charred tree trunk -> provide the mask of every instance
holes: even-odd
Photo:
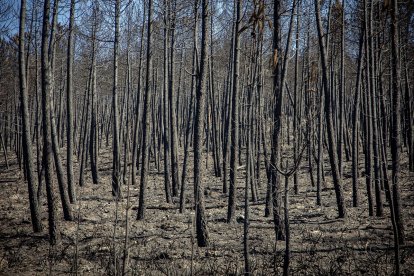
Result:
[[[120,142],[119,131],[120,133],[119,124],[118,97],[118,69],[119,47],[119,29],[120,7],[120,0],[116,0],[115,5],[115,32],[114,49],[113,80],[112,107],[113,105],[113,137],[112,135],[113,143],[113,157],[112,180],[112,194],[118,201],[121,197],[121,191],[120,172],[121,168],[120,163]]]
[[[329,151],[328,149],[332,173],[335,191],[338,210],[338,216],[342,218],[346,217],[346,209],[344,201],[342,183],[338,165],[337,149],[334,137],[333,120],[332,122],[331,94],[329,89],[328,80],[328,73],[326,53],[325,44],[324,44],[320,14],[320,2],[316,0],[314,2],[319,44],[322,67],[322,81],[325,99],[324,102],[325,104],[324,111],[326,119],[328,140],[329,146]]]
[[[178,145],[176,117],[176,110],[174,106],[176,98],[178,98],[175,92],[175,48],[175,40],[176,18],[176,0],[172,0],[172,9],[170,21],[171,25],[170,34],[170,47],[169,62],[170,66],[169,70],[170,72],[169,76],[168,97],[169,108],[168,111],[170,120],[169,123],[170,138],[171,144],[171,166],[172,188],[172,192],[173,196],[178,196],[178,191],[180,187],[180,175],[178,163]]]
[[[66,106],[67,124],[66,128],[67,148],[67,159],[66,163],[67,171],[67,182],[70,202],[74,204],[76,200],[76,196],[73,179],[73,140],[74,136],[73,117],[73,96],[72,85],[73,63],[73,51],[74,30],[75,4],[75,0],[71,0],[70,5],[69,32],[67,52],[67,67],[66,102]]]
[[[196,228],[197,242],[198,246],[203,247],[208,246],[209,242],[209,236],[207,226],[207,221],[205,216],[204,193],[204,189],[202,183],[201,165],[202,155],[202,137],[204,121],[205,99],[207,84],[207,78],[208,70],[207,72],[208,53],[207,48],[209,41],[209,0],[202,0],[202,12],[201,55],[200,70],[198,76],[198,81],[196,93],[196,106],[195,115],[194,138],[194,192],[195,202],[196,224]]]
[[[360,102],[361,86],[362,66],[362,62],[364,58],[364,41],[365,31],[363,27],[360,32],[359,49],[359,54],[357,74],[355,89],[354,106],[352,119],[353,123],[352,134],[352,183],[353,203],[353,207],[359,207],[358,175],[359,176],[358,160],[359,156],[358,149],[359,137],[358,139],[359,123],[359,112]]]
[[[39,210],[39,206],[36,194],[35,177],[32,148],[30,137],[30,124],[28,102],[28,93],[26,83],[25,45],[25,30],[26,8],[26,1],[22,0],[21,3],[20,14],[19,37],[19,68],[21,113],[22,117],[23,147],[23,154],[27,176],[27,181],[29,196],[30,211],[33,230],[35,232],[41,232],[43,228],[40,217]],[[7,167],[8,167],[7,154],[4,144],[3,138],[0,132],[0,137],[5,157]]]
[[[49,235],[49,241],[51,245],[55,245],[58,241],[58,230],[56,214],[56,200],[54,190],[54,183],[52,175],[53,167],[53,154],[51,134],[51,123],[50,116],[51,108],[50,104],[51,98],[50,99],[51,83],[51,69],[48,55],[49,45],[49,36],[50,0],[44,1],[42,36],[41,53],[42,75],[42,110],[43,132],[43,164],[45,172],[45,178],[47,197],[48,213]]]
[[[139,203],[138,210],[137,219],[140,220],[144,219],[146,207],[145,202],[146,186],[148,165],[149,143],[149,110],[151,86],[152,72],[152,51],[151,46],[153,5],[153,1],[149,0],[148,8],[147,37],[147,44],[146,55],[147,61],[146,72],[145,87],[143,107],[142,124],[143,138],[142,142],[141,157],[141,167],[140,184]]]
[[[400,70],[399,49],[398,20],[397,16],[398,12],[398,7],[397,0],[393,0],[391,8],[391,47],[392,87],[392,105],[391,144],[392,166],[392,192],[395,221],[397,228],[398,238],[399,244],[404,244],[405,240],[404,225],[401,211],[400,190],[399,186],[401,169],[400,161],[401,133],[401,99],[400,80],[401,74]]]
[[[236,197],[237,164],[236,163],[238,158],[237,156],[239,149],[239,113],[238,115],[239,107],[239,71],[239,55],[240,33],[239,33],[241,17],[241,9],[242,1],[240,0],[235,1],[236,7],[235,32],[234,34],[235,40],[233,51],[233,77],[232,98],[231,126],[231,140],[230,163],[230,173],[229,196],[228,200],[227,223],[234,222],[235,218],[235,211],[236,205],[235,203]]]

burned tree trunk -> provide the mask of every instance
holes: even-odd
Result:
[[[120,0],[116,0],[115,5],[115,31],[113,69],[113,91],[112,95],[113,117],[113,157],[112,180],[112,192],[113,196],[115,196],[117,200],[121,198],[120,177],[120,172],[121,168],[120,163],[120,158],[119,123],[118,98],[118,69],[119,47],[119,29],[120,7]]]
[[[342,183],[338,165],[337,149],[334,137],[334,131],[332,117],[332,110],[331,105],[332,101],[328,83],[328,73],[326,53],[322,30],[322,25],[320,15],[320,2],[316,0],[314,2],[315,9],[316,23],[317,27],[319,44],[322,67],[322,80],[325,99],[324,102],[325,104],[324,111],[326,119],[327,131],[328,138],[329,150],[328,149],[332,173],[335,191],[338,210],[338,216],[342,218],[346,217],[346,209],[344,201]]]
[[[148,165],[149,143],[149,105],[150,103],[149,98],[151,90],[152,68],[152,56],[151,41],[152,29],[153,1],[149,0],[148,9],[147,45],[146,54],[147,61],[145,87],[143,109],[142,125],[143,136],[141,154],[141,167],[140,184],[139,203],[138,210],[137,219],[140,220],[144,219],[146,207],[145,202],[145,197]]]
[[[235,31],[234,36],[235,41],[233,51],[233,77],[232,81],[233,85],[232,92],[232,98],[231,103],[232,107],[231,118],[231,140],[230,163],[230,174],[229,197],[228,201],[227,222],[234,222],[235,218],[235,210],[236,206],[235,202],[236,198],[236,188],[237,170],[237,166],[236,162],[238,158],[237,156],[239,149],[239,103],[238,105],[239,97],[239,55],[240,33],[239,34],[241,15],[241,0],[238,0],[235,2],[236,6]]]
[[[28,95],[26,83],[25,48],[25,30],[26,8],[26,0],[21,0],[19,34],[19,68],[21,111],[22,118],[23,146],[23,154],[27,176],[27,181],[29,196],[30,211],[33,230],[35,232],[41,232],[43,227],[40,218],[38,201],[36,195],[35,177],[32,148],[30,137],[30,124],[28,102]],[[6,160],[7,167],[8,167],[7,156],[2,136],[0,132],[0,137]]]
[[[209,0],[202,0],[202,18],[201,51],[200,69],[196,93],[196,107],[195,114],[194,137],[194,192],[195,202],[196,224],[196,228],[197,242],[198,246],[203,247],[208,246],[209,242],[209,236],[207,226],[207,221],[205,215],[204,194],[204,190],[201,181],[202,174],[201,170],[202,148],[202,138],[204,119],[205,101],[205,97],[207,85],[207,76],[208,72],[207,69],[208,55],[207,46],[209,42],[209,34],[208,30],[209,24]]]
[[[49,233],[49,241],[51,245],[55,245],[58,240],[58,230],[56,214],[56,200],[54,190],[54,182],[52,177],[53,165],[51,130],[50,107],[51,76],[49,59],[48,55],[49,43],[49,36],[50,0],[46,0],[44,3],[42,35],[41,51],[42,79],[41,83],[42,85],[42,110],[43,132],[43,163],[45,174],[45,180],[47,196]]]
[[[398,240],[401,245],[405,243],[404,225],[401,211],[400,190],[399,185],[401,169],[400,161],[401,131],[401,123],[400,119],[401,115],[401,103],[400,78],[401,76],[399,60],[399,51],[398,18],[397,20],[398,9],[397,0],[393,0],[391,10],[391,47],[392,87],[392,105],[391,144],[392,166],[392,192],[395,221],[397,228],[398,236]]]

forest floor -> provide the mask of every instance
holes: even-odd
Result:
[[[9,157],[10,168],[6,169],[4,161],[0,161],[0,275],[55,275],[68,274],[91,275],[106,275],[121,271],[125,236],[126,186],[123,186],[123,198],[117,205],[111,194],[111,159],[110,150],[102,150],[100,157],[100,184],[92,184],[89,170],[85,170],[85,187],[77,187],[77,203],[72,206],[77,220],[70,222],[64,221],[59,200],[58,211],[61,242],[53,248],[49,246],[47,232],[47,208],[45,192],[41,200],[41,211],[44,230],[41,234],[33,234],[31,226],[27,187],[15,158]],[[211,170],[204,172],[203,181],[206,191],[206,211],[211,246],[199,249],[194,243],[192,175],[189,170],[186,194],[186,213],[180,214],[178,210],[178,198],[174,198],[177,204],[165,204],[163,173],[157,171],[152,162],[148,182],[146,219],[142,221],[136,221],[139,188],[131,185],[130,196],[132,207],[129,213],[129,275],[192,275],[237,275],[243,273],[243,223],[239,218],[235,224],[226,224],[227,196],[221,193],[222,180],[215,177]],[[306,162],[302,162],[299,174],[299,195],[290,194],[291,252],[291,275],[393,275],[393,238],[388,203],[384,205],[385,217],[368,217],[365,181],[362,173],[360,181],[361,203],[359,208],[352,208],[350,162],[344,165],[344,186],[348,217],[344,219],[337,219],[335,195],[330,179],[330,172],[326,164],[326,187],[322,193],[322,206],[316,206],[316,189],[310,185]],[[263,172],[259,190],[259,201],[250,205],[250,240],[251,268],[254,275],[279,275],[282,270],[284,250],[284,242],[275,240],[272,219],[264,217],[264,202],[266,186],[265,176]],[[401,192],[402,212],[405,223],[406,243],[400,251],[402,275],[414,275],[414,174],[408,173],[407,164],[402,163]],[[244,173],[241,169],[237,186],[238,197],[236,215],[243,218]],[[79,175],[77,162],[75,164],[75,181]],[[211,158],[208,166],[213,167]]]

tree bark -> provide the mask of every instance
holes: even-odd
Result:
[[[42,110],[43,132],[43,164],[45,172],[45,178],[47,197],[48,213],[49,235],[49,241],[51,245],[55,245],[58,241],[58,228],[56,216],[56,200],[54,190],[54,182],[52,176],[53,164],[53,160],[52,152],[53,154],[51,135],[51,126],[50,113],[51,109],[50,105],[51,97],[50,99],[51,83],[51,70],[48,56],[49,44],[49,34],[50,0],[44,0],[42,36],[41,53],[42,75]]]
[[[19,34],[19,62],[20,96],[21,106],[23,141],[23,153],[27,176],[27,181],[29,196],[29,201],[31,218],[33,230],[35,232],[40,232],[44,229],[40,218],[38,201],[36,196],[35,177],[32,148],[30,130],[30,124],[28,102],[28,95],[26,83],[26,78],[25,51],[25,30],[26,8],[26,0],[21,0]],[[6,164],[8,168],[7,155],[2,137],[0,132],[0,137],[6,161]]]
[[[235,3],[236,7],[235,30],[234,36],[235,41],[233,51],[233,72],[232,81],[233,85],[232,90],[232,98],[231,102],[232,107],[231,118],[231,133],[230,168],[230,173],[229,196],[228,201],[227,222],[230,223],[235,221],[235,212],[236,204],[235,205],[236,196],[237,165],[236,163],[238,158],[237,156],[239,149],[239,113],[238,115],[239,107],[239,71],[240,73],[239,64],[239,55],[240,33],[239,33],[241,17],[241,10],[242,0],[237,0]]]
[[[119,29],[120,7],[120,0],[116,0],[115,5],[115,30],[114,51],[113,78],[113,91],[112,95],[113,115],[113,157],[112,180],[112,193],[118,201],[121,197],[120,178],[120,159],[119,122],[118,99],[118,69],[119,47]]]
[[[404,223],[401,212],[400,190],[399,185],[401,170],[400,160],[401,134],[401,123],[400,119],[401,113],[401,102],[400,80],[401,74],[400,70],[399,49],[398,20],[397,16],[398,12],[398,7],[397,0],[392,0],[391,13],[391,45],[392,89],[392,105],[391,144],[392,166],[392,193],[394,209],[395,219],[397,227],[399,245],[405,243]]]
[[[145,203],[146,185],[147,177],[149,145],[148,146],[149,134],[149,99],[151,90],[151,86],[150,82],[152,78],[152,51],[151,47],[152,31],[152,26],[153,4],[153,0],[149,0],[148,8],[147,37],[147,49],[146,56],[147,60],[145,85],[143,113],[142,121],[143,127],[142,126],[143,136],[141,155],[141,166],[140,185],[139,202],[137,219],[141,220],[145,218],[145,213],[146,207]]]
[[[324,101],[325,103],[324,111],[326,119],[328,140],[329,146],[329,156],[331,167],[335,191],[338,210],[338,216],[342,218],[346,217],[346,209],[344,201],[342,184],[341,177],[339,172],[338,163],[337,150],[335,141],[334,136],[334,132],[332,119],[331,96],[328,83],[326,51],[323,39],[322,27],[320,15],[320,2],[316,0],[314,2],[315,9],[316,23],[317,27],[319,44],[322,67],[322,80],[325,99]]]
[[[352,185],[353,203],[353,207],[359,207],[358,175],[358,161],[359,155],[358,150],[358,146],[359,138],[358,140],[359,120],[360,93],[362,69],[362,62],[364,58],[364,39],[365,31],[363,26],[360,32],[359,49],[359,53],[357,75],[355,89],[354,106],[352,119],[353,123],[352,134]]]
[[[169,116],[170,120],[169,122],[169,126],[171,145],[171,166],[172,188],[172,192],[173,196],[178,196],[178,192],[180,185],[180,175],[178,163],[178,145],[176,117],[176,110],[174,106],[176,98],[179,98],[175,94],[175,48],[175,39],[176,17],[176,0],[171,0],[172,8],[170,22],[171,29],[169,34],[170,36],[170,53],[169,57],[170,65],[169,83],[168,90]]]
[[[198,76],[198,81],[196,93],[196,106],[195,115],[194,138],[194,192],[195,202],[196,224],[197,243],[199,247],[206,247],[209,243],[209,236],[207,226],[207,220],[205,215],[204,194],[204,189],[202,183],[201,165],[202,155],[202,138],[204,119],[205,101],[205,97],[207,82],[207,76],[208,72],[207,69],[208,55],[207,46],[209,42],[209,34],[208,30],[209,26],[209,0],[202,0],[202,12],[201,55],[200,70]]]

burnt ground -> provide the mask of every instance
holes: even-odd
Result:
[[[0,275],[16,275],[75,274],[76,270],[79,275],[100,275],[113,274],[116,270],[121,271],[124,246],[126,202],[126,186],[123,186],[123,198],[117,205],[111,194],[111,158],[108,149],[100,154],[100,184],[92,184],[89,170],[85,171],[86,186],[77,188],[78,202],[72,206],[77,219],[72,222],[64,222],[59,200],[58,211],[61,242],[53,248],[49,246],[47,232],[47,214],[46,195],[41,198],[41,210],[44,232],[34,235],[31,227],[27,188],[14,156],[9,156],[10,168],[6,170],[4,160],[0,160]],[[227,197],[221,193],[221,178],[214,178],[212,170],[205,171],[203,182],[206,188],[206,211],[211,244],[206,248],[198,248],[194,243],[192,199],[192,179],[190,170],[187,187],[187,211],[181,215],[178,210],[178,197],[175,204],[166,204],[163,189],[163,173],[157,172],[152,162],[148,183],[146,219],[142,221],[135,221],[138,201],[138,187],[131,186],[130,233],[129,249],[130,253],[129,270],[130,275],[199,275],[243,274],[243,224],[241,219],[235,224],[226,224]],[[393,271],[393,238],[388,203],[384,205],[385,217],[368,217],[365,189],[365,180],[362,173],[360,178],[361,208],[351,208],[351,184],[350,163],[345,164],[344,185],[348,214],[347,219],[337,219],[335,198],[327,163],[326,168],[326,186],[322,193],[322,206],[316,206],[316,189],[310,185],[306,162],[302,162],[299,174],[299,195],[290,194],[291,248],[291,275],[391,275]],[[275,244],[274,232],[271,218],[264,218],[265,176],[262,172],[259,192],[259,201],[250,205],[250,247],[252,270],[255,275],[281,274],[284,254],[284,242],[279,241]],[[403,162],[401,182],[402,211],[406,229],[406,245],[401,248],[401,272],[406,275],[414,275],[414,208],[413,173],[408,173],[407,164]],[[243,215],[244,171],[240,170],[237,191],[238,201],[236,214],[240,219]],[[75,180],[79,179],[78,163],[75,163]],[[213,167],[211,158],[208,167]],[[363,172],[363,163],[361,159],[360,165]]]

